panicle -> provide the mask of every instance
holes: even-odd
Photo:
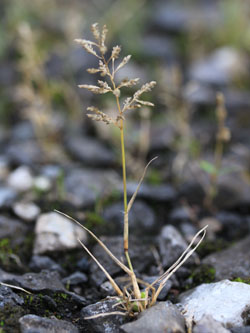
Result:
[[[118,46],[114,46],[112,50],[111,58],[114,59],[120,58],[119,57],[121,51],[121,47],[117,45]]]

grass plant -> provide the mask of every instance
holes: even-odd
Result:
[[[117,45],[109,53],[105,41],[108,30],[105,24],[100,31],[98,24],[96,23],[92,25],[91,30],[95,41],[91,41],[83,39],[76,39],[76,42],[82,46],[84,50],[96,57],[99,64],[97,68],[90,68],[86,70],[90,73],[94,74],[98,73],[107,80],[99,80],[97,85],[82,84],[78,87],[86,89],[96,94],[104,94],[109,93],[113,94],[117,108],[117,114],[116,118],[112,118],[105,113],[94,106],[87,107],[90,113],[86,115],[94,120],[103,122],[108,125],[112,124],[118,128],[120,132],[121,155],[122,163],[123,187],[124,213],[124,225],[123,240],[124,252],[127,263],[126,264],[114,256],[106,246],[93,232],[71,217],[61,212],[58,212],[76,223],[90,234],[117,265],[128,275],[132,288],[132,292],[125,288],[122,291],[106,269],[94,256],[84,244],[79,240],[80,244],[105,274],[107,278],[110,282],[118,297],[118,305],[123,312],[115,312],[115,314],[132,315],[141,312],[155,304],[160,293],[167,281],[171,276],[191,255],[199,245],[205,236],[206,231],[206,227],[200,230],[194,237],[190,244],[177,261],[165,272],[151,284],[146,283],[137,278],[133,268],[129,253],[129,214],[141,185],[147,170],[153,159],[146,165],[135,192],[128,202],[127,196],[126,163],[124,136],[124,130],[125,118],[128,110],[139,109],[144,106],[152,107],[153,103],[141,99],[141,95],[152,90],[157,83],[154,81],[144,84],[131,96],[121,102],[121,89],[124,87],[134,87],[138,82],[139,78],[129,79],[125,79],[117,83],[116,78],[116,73],[128,63],[131,57],[130,55],[124,57],[117,65],[116,63],[120,55],[121,47]],[[139,289],[142,284],[144,289]],[[107,315],[114,314],[109,312]],[[201,238],[197,241],[199,235]]]

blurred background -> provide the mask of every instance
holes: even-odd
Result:
[[[122,57],[131,53],[132,59],[122,72],[121,77],[139,77],[143,83],[153,80],[157,81],[157,87],[146,98],[156,104],[154,108],[130,112],[126,124],[127,137],[126,141],[128,172],[130,179],[137,179],[148,159],[158,154],[158,159],[149,172],[147,182],[157,185],[163,182],[170,182],[177,186],[195,181],[202,185],[208,183],[208,176],[200,166],[200,160],[213,161],[218,126],[215,112],[217,91],[224,94],[227,112],[226,124],[232,136],[224,148],[223,163],[231,166],[236,177],[227,174],[219,180],[226,186],[226,193],[240,192],[244,199],[249,201],[250,161],[249,139],[250,79],[249,73],[250,31],[250,2],[246,0],[181,0],[170,1],[130,0],[55,1],[1,0],[0,47],[0,174],[3,184],[12,172],[21,167],[29,167],[39,180],[35,183],[39,191],[47,193],[52,186],[48,180],[56,181],[57,197],[74,187],[67,178],[68,171],[80,166],[101,169],[113,167],[120,171],[119,134],[112,127],[90,121],[85,115],[87,106],[98,105],[107,112],[114,110],[112,96],[95,96],[78,88],[78,84],[95,84],[97,78],[86,73],[86,68],[97,66],[96,58],[87,53],[74,42],[75,38],[91,38],[90,27],[92,23],[106,24],[109,30],[108,43],[110,49],[115,45],[122,45]],[[189,187],[182,192],[188,196]]]

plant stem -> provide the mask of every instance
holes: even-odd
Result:
[[[124,133],[124,123],[122,117],[120,120],[120,134],[121,146],[122,160],[123,180],[123,184],[124,204],[124,251],[130,270],[133,271],[133,267],[130,258],[128,251],[129,247],[129,238],[128,240],[129,234],[128,211],[127,200],[127,191],[126,170],[126,159],[125,154]],[[120,115],[122,115],[121,108],[120,109],[119,97],[116,96],[116,100],[118,109]]]

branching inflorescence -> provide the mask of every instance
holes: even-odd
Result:
[[[89,73],[94,74],[98,73],[108,81],[98,80],[98,85],[93,85],[83,84],[78,87],[84,88],[96,94],[101,94],[112,93],[116,101],[117,109],[117,118],[112,118],[96,107],[92,106],[86,109],[92,113],[86,114],[94,120],[115,125],[120,131],[123,178],[124,208],[124,251],[127,262],[127,265],[114,256],[106,246],[94,233],[74,219],[65,214],[61,213],[82,227],[98,242],[103,249],[120,268],[129,276],[133,291],[129,292],[126,288],[122,291],[114,280],[102,265],[93,255],[79,239],[79,241],[83,247],[104,273],[119,297],[118,303],[124,312],[122,314],[134,315],[134,314],[142,311],[155,304],[159,294],[169,278],[192,254],[205,236],[206,227],[201,230],[196,234],[188,247],[176,262],[163,274],[151,284],[146,283],[138,279],[135,275],[129,254],[129,221],[128,214],[132,207],[148,167],[155,158],[148,163],[145,168],[136,190],[129,202],[127,201],[125,149],[124,140],[124,127],[125,115],[127,110],[137,109],[143,106],[155,106],[151,102],[142,100],[141,95],[152,90],[157,82],[152,81],[143,85],[132,96],[125,99],[122,105],[120,100],[122,87],[133,87],[138,83],[139,79],[124,79],[117,84],[115,76],[117,72],[128,63],[131,57],[130,55],[124,57],[118,65],[115,64],[120,55],[121,50],[121,46],[114,46],[109,56],[107,56],[108,50],[105,44],[106,36],[108,31],[105,24],[100,32],[97,22],[91,28],[95,41],[91,41],[83,39],[76,39],[75,41],[82,46],[84,50],[93,55],[99,60],[99,67],[86,69]],[[140,291],[140,285],[144,285],[144,290]],[[201,234],[201,238],[197,243],[196,240]]]

